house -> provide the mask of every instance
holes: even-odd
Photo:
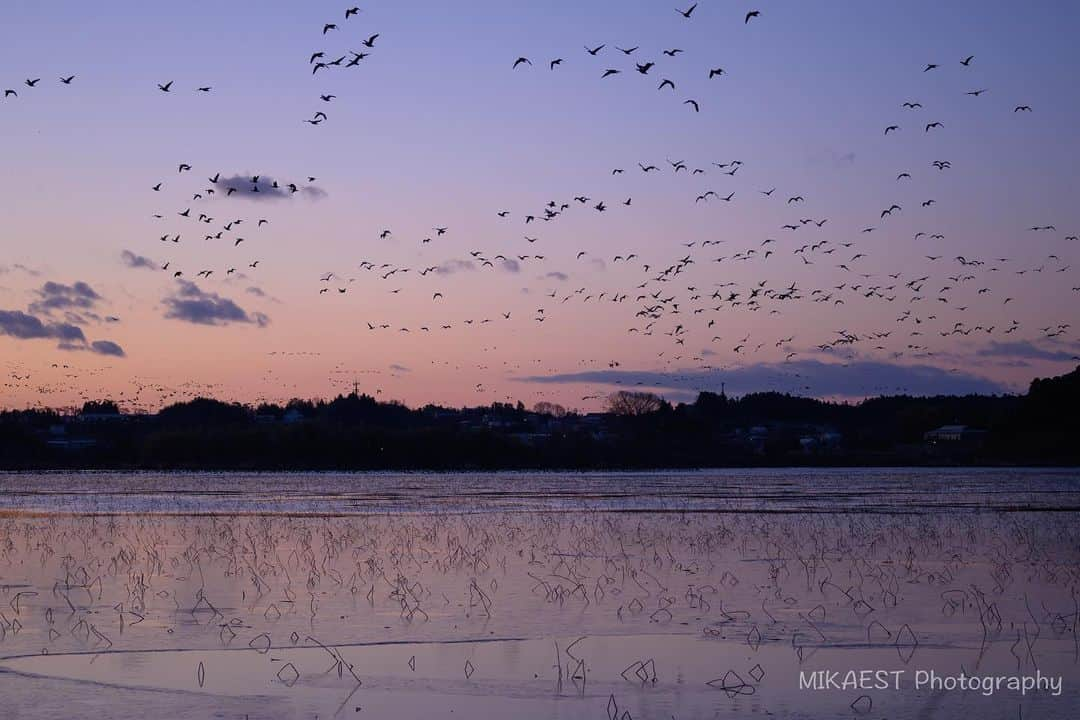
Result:
[[[924,440],[931,445],[961,445],[973,445],[978,444],[985,440],[987,432],[964,425],[945,425],[924,434]]]

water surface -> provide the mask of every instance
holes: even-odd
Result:
[[[1076,471],[891,469],[582,474],[0,474],[0,675],[7,712],[18,718],[209,718],[451,717],[566,718],[834,717],[949,718],[972,712],[987,718],[1071,717],[1080,712],[1078,622],[1080,476]],[[1061,694],[914,689],[918,670],[956,675],[1062,677]],[[901,689],[799,689],[800,673],[854,669],[903,671]]]

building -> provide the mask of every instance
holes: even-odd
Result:
[[[984,441],[987,433],[985,430],[976,429],[965,425],[945,425],[924,434],[924,440],[931,445],[977,445]]]

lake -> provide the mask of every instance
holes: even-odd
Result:
[[[1080,471],[1040,469],[779,469],[652,473],[339,474],[83,473],[0,474],[0,675],[6,718],[547,718],[604,720],[718,718],[949,718],[977,712],[982,718],[1054,718],[1080,715]]]

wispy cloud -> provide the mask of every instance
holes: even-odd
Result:
[[[177,291],[162,300],[166,309],[164,317],[200,325],[223,326],[237,323],[257,325],[262,328],[269,324],[269,317],[259,312],[249,313],[232,300],[215,293],[201,290],[195,283],[179,279]]]
[[[159,270],[158,264],[144,256],[138,255],[126,249],[121,252],[121,262],[127,267],[134,269],[138,269]]]
[[[1028,341],[1016,341],[1004,342],[992,341],[985,347],[978,350],[976,354],[981,357],[994,357],[1018,359],[1041,360],[1057,362],[1077,362],[1080,349],[1074,346],[1071,350],[1046,349]]]
[[[304,185],[277,180],[273,177],[268,175],[259,175],[257,183],[253,182],[255,175],[237,175],[219,179],[218,186],[225,188],[224,194],[229,197],[249,199],[255,201],[270,201],[287,199],[297,196],[312,200],[317,200],[326,197],[328,193],[323,189],[315,185]]]
[[[33,277],[40,276],[40,271],[18,263],[10,265],[0,265],[0,276],[9,273],[20,272]]]
[[[460,272],[467,272],[475,270],[476,266],[473,262],[468,260],[453,259],[441,263],[435,270],[436,273],[442,275],[448,275]]]
[[[594,384],[689,390],[725,391],[736,395],[759,391],[778,390],[823,397],[860,398],[878,394],[900,393],[923,396],[945,394],[988,394],[1009,392],[1010,388],[993,380],[964,371],[952,371],[929,365],[908,365],[871,361],[859,361],[848,363],[828,363],[815,360],[797,360],[786,363],[759,363],[728,369],[708,368],[679,371],[639,371],[611,369],[519,377],[520,381],[548,384]]]

